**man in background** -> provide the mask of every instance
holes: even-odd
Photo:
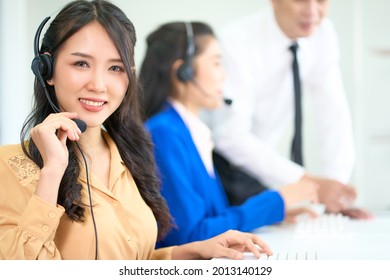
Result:
[[[224,52],[223,57],[228,75],[224,94],[234,100],[232,106],[226,106],[208,116],[215,143],[215,151],[216,167],[220,172],[224,185],[230,186],[228,191],[231,201],[240,204],[253,193],[253,189],[246,194],[246,189],[234,186],[234,180],[223,178],[223,174],[231,172],[222,170],[227,164],[220,165],[219,162],[228,162],[229,167],[241,170],[256,180],[260,191],[266,187],[275,188],[302,180],[309,180],[318,184],[320,202],[326,206],[326,210],[333,213],[340,212],[355,218],[366,218],[370,216],[366,211],[352,207],[356,197],[356,190],[348,184],[353,170],[355,155],[351,118],[344,89],[339,64],[339,51],[337,37],[330,20],[326,18],[329,0],[270,0],[273,8],[247,16],[229,25],[222,33],[220,37]],[[316,175],[310,173],[306,170],[302,150],[302,127],[304,118],[313,120],[319,142],[316,149],[321,167],[320,174]],[[276,149],[292,122],[294,124],[291,157],[282,156]],[[303,116],[301,111],[302,101],[305,97],[309,101],[313,115]]]

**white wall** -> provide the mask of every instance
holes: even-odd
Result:
[[[126,13],[133,22],[137,31],[138,37],[136,52],[136,62],[140,64],[145,48],[145,36],[159,25],[168,21],[179,20],[198,20],[207,22],[217,31],[221,27],[228,22],[243,15],[267,5],[269,0],[246,0],[244,5],[239,1],[213,0],[166,0],[162,1],[150,0],[135,1],[115,0]]]
[[[356,122],[359,128],[358,133],[362,149],[360,154],[359,169],[360,181],[365,187],[362,191],[363,196],[370,207],[375,208],[385,207],[390,210],[390,106],[390,37],[388,12],[390,9],[390,2],[385,0],[365,1],[361,0],[361,39],[360,43],[361,53],[361,60],[360,81],[361,89],[359,97]]]
[[[1,0],[0,5],[0,32],[1,36],[0,43],[0,117],[0,144],[7,143],[11,143],[19,140],[20,129],[24,121],[26,114],[29,110],[31,102],[32,80],[29,76],[29,71],[28,50],[25,46],[32,45],[30,40],[28,40],[27,24],[27,10],[24,0],[19,0],[7,1]]]
[[[390,21],[386,13],[390,10],[390,0],[330,0],[330,16],[338,32],[341,49],[341,67],[353,117],[358,153],[357,163],[352,183],[357,187],[360,195],[358,202],[372,209],[390,209],[390,135],[389,112],[390,96],[388,92],[390,88],[390,38],[388,28]],[[0,144],[14,143],[19,141],[19,132],[22,124],[29,111],[31,101],[33,76],[30,70],[30,64],[33,57],[33,39],[37,26],[45,17],[56,13],[69,0],[0,0]],[[211,24],[217,32],[223,25],[236,18],[268,5],[270,0],[253,0],[237,1],[215,0],[137,0],[111,0],[124,10],[136,27],[138,40],[135,54],[137,66],[139,65],[145,49],[145,36],[160,24],[172,20],[202,20]],[[314,141],[309,141],[306,155],[310,155],[314,148]],[[310,158],[308,160],[315,171],[316,161]],[[306,133],[311,133],[309,128]]]

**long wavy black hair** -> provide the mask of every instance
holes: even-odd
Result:
[[[136,36],[134,27],[123,11],[109,2],[100,0],[94,1],[77,0],[69,3],[63,8],[49,26],[43,38],[40,53],[49,52],[53,58],[55,63],[57,53],[62,44],[77,31],[93,21],[99,22],[105,29],[114,43],[119,53],[129,79],[129,86],[123,101],[118,108],[103,124],[108,133],[116,144],[122,158],[134,179],[142,197],[153,212],[159,227],[159,240],[165,235],[171,226],[171,221],[166,203],[160,193],[160,183],[156,173],[155,161],[153,157],[151,140],[149,134],[145,131],[141,117],[139,101],[141,89],[138,85],[134,68],[134,48],[136,41]],[[85,209],[81,202],[81,185],[77,180],[80,173],[80,161],[77,155],[77,148],[74,142],[68,140],[67,145],[69,152],[69,163],[60,184],[58,199],[58,203],[64,207],[67,216],[74,221],[83,221]],[[33,109],[24,124],[21,133],[21,143],[25,154],[41,168],[43,167],[43,160],[29,133],[32,128],[43,121],[50,114],[54,112],[47,99],[43,88],[35,78],[34,89],[34,100]],[[54,87],[46,85],[50,94],[55,97]],[[55,99],[55,104],[59,107]],[[27,147],[24,143],[29,143]]]
[[[143,86],[143,94],[142,105],[143,119],[146,120],[161,110],[165,101],[173,92],[173,88],[171,76],[174,62],[179,59],[186,59],[188,44],[186,27],[185,22],[170,22],[160,26],[147,37],[147,50],[140,69],[139,79]],[[208,36],[216,37],[211,27],[205,23],[201,22],[190,22],[193,30],[193,39],[195,47],[194,53],[194,57],[202,53],[205,47],[205,41],[201,39]]]

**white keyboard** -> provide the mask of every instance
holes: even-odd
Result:
[[[303,251],[301,252],[274,252],[274,254],[270,256],[264,253],[259,256],[261,257],[257,259],[262,261],[267,260],[318,260],[318,256],[316,251],[311,251],[309,252]],[[251,253],[244,253],[244,259],[247,260],[256,260],[257,258]]]
[[[349,226],[350,219],[347,217],[340,214],[323,214],[316,218],[312,218],[307,216],[298,217],[300,218],[297,223],[294,230],[293,238],[349,238],[352,236],[352,232],[350,231]]]
[[[270,256],[266,254],[261,254],[259,260],[316,260],[318,259],[317,254],[317,252],[277,252]]]

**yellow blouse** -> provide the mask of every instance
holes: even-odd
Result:
[[[64,208],[59,205],[54,207],[33,194],[39,179],[40,169],[24,155],[20,145],[9,145],[0,147],[0,259],[95,259],[95,236],[90,207],[85,207],[85,222],[72,222],[64,212]],[[96,221],[98,241],[98,259],[170,259],[172,247],[154,250],[157,234],[157,226],[155,218],[151,210],[145,203],[140,194],[131,174],[124,164],[115,144],[107,134],[102,133],[110,149],[111,157],[109,187],[105,186],[93,174],[89,174],[94,217]],[[86,179],[85,169],[81,169],[79,181],[82,185],[82,202],[89,206],[89,200]]]

